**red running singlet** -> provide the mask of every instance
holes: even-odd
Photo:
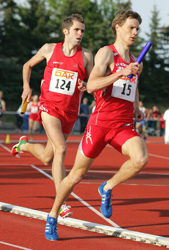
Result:
[[[82,47],[77,46],[77,51],[73,56],[69,57],[65,56],[62,51],[62,46],[63,42],[61,43],[57,43],[55,47],[52,55],[46,67],[45,66],[44,77],[41,83],[40,109],[40,111],[44,111],[49,113],[50,107],[55,108],[69,114],[70,118],[70,121],[78,119],[77,117],[81,100],[81,93],[78,88],[78,79],[84,80],[87,76],[85,70],[83,62]]]
[[[129,79],[128,77],[122,77],[107,87],[94,93],[96,103],[96,107],[94,111],[91,115],[89,120],[88,125],[96,125],[107,128],[117,128],[125,124],[133,123],[133,104],[135,97],[137,86],[138,78],[138,74]],[[114,55],[114,68],[110,74],[116,73],[126,67],[129,63],[126,63],[120,56],[113,44],[108,46],[112,51]],[[133,62],[135,61],[132,55],[129,53],[130,59],[130,63]]]

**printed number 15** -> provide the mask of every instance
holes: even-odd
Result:
[[[123,89],[121,93],[121,94],[129,96],[131,93],[131,89],[132,85],[129,84],[127,90],[126,87],[127,84],[125,84],[127,83],[123,84]]]

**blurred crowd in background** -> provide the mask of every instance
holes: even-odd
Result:
[[[169,107],[164,113],[159,110],[157,106],[154,105],[152,108],[148,108],[144,107],[143,101],[139,101],[139,108],[144,114],[145,119],[140,122],[135,122],[135,128],[140,135],[141,135],[144,140],[146,140],[148,136],[159,136],[164,137],[164,141],[167,145],[169,142]],[[43,133],[44,129],[37,119],[38,115],[39,103],[39,96],[36,94],[32,96],[32,100],[28,105],[26,110],[25,115],[21,115],[21,105],[16,112],[16,125],[15,132],[18,133],[24,132],[25,133],[29,133],[30,137],[29,138],[30,141],[33,141],[33,133]],[[91,100],[90,104],[88,98],[84,97],[80,105],[79,114],[78,118],[72,130],[71,134],[83,134],[89,118],[95,107],[95,100]],[[3,98],[3,93],[4,92],[0,91],[0,129],[2,129],[1,123],[3,115],[6,111],[6,104]]]

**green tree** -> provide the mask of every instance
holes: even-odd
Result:
[[[94,56],[100,47],[114,43],[115,39],[112,33],[111,26],[112,21],[117,11],[121,9],[132,9],[131,1],[119,0],[57,0],[25,0],[25,4],[16,4],[14,0],[0,0],[0,68],[1,80],[0,87],[4,92],[4,97],[8,96],[7,103],[12,101],[19,105],[21,101],[20,96],[22,92],[22,68],[24,63],[32,57],[43,44],[53,42],[57,43],[63,41],[62,22],[64,18],[73,13],[78,13],[82,15],[86,24],[86,30],[81,45],[91,50]],[[140,77],[139,92],[142,100],[148,102],[159,102],[168,101],[169,87],[166,83],[168,79],[169,60],[168,53],[169,27],[159,27],[159,13],[154,5],[150,25],[150,32],[147,36],[149,41],[154,44],[145,58],[143,72]],[[33,68],[31,78],[31,86],[35,92],[40,92],[40,81],[43,77],[43,73],[46,62],[44,61]],[[137,57],[145,44],[145,40],[138,35],[135,45],[131,47],[130,52]]]
[[[152,12],[152,15],[150,25],[150,34],[147,34],[148,38],[148,40],[152,42],[152,47],[149,52],[148,55],[144,61],[144,64],[143,73],[141,74],[139,88],[140,93],[146,102],[156,103],[160,103],[165,101],[168,97],[169,92],[169,88],[166,84],[167,76],[168,78],[168,73],[165,68],[166,67],[165,62],[164,53],[163,40],[159,23],[160,21],[159,15],[159,11],[157,9],[155,5]]]
[[[0,24],[0,54],[6,57],[16,57],[17,53],[19,54],[20,50],[21,42],[18,38],[18,37],[20,34],[20,23],[17,17],[17,7],[16,3],[12,0],[4,1],[6,0],[0,0],[0,11],[1,15]]]
[[[45,43],[52,42],[54,42],[55,38],[51,35],[57,30],[57,25],[54,21],[53,23],[51,18],[52,14],[51,10],[48,7],[45,0],[27,0],[27,5],[23,7],[24,6],[20,6],[18,9],[18,14],[20,18],[21,30],[22,35],[20,38],[24,44],[20,58],[21,63],[23,63],[36,53],[39,48]]]
[[[124,9],[125,10],[132,9],[132,4],[130,0],[126,1],[122,0],[117,0],[117,1],[116,5],[119,10]]]
[[[18,55],[20,52],[21,42],[18,38],[20,33],[20,26],[19,21],[17,17],[17,7],[16,3],[12,0],[4,1],[5,0],[0,0],[0,12],[1,16],[0,23],[0,55],[1,53],[0,62],[0,73],[1,77],[0,84],[0,89],[4,91],[4,96],[7,106],[13,107],[11,106],[19,100],[20,100],[21,90],[22,90],[21,83],[22,83],[21,67],[18,63]]]
[[[57,28],[51,17],[51,11],[44,0],[28,0],[26,5],[24,7],[20,5],[18,6],[13,0],[3,1],[5,0],[0,0],[0,11],[1,15],[0,26],[0,46],[1,58],[0,62],[1,80],[5,82],[5,85],[1,87],[5,94],[3,95],[7,97],[6,101],[8,105],[8,100],[17,102],[17,106],[21,102],[22,84],[22,67],[25,62],[31,58],[44,43],[54,41],[53,33]],[[40,92],[40,80],[42,80],[45,61],[37,66],[35,70],[32,71],[31,82],[32,87],[35,92]],[[5,69],[8,69],[9,74]],[[14,93],[14,87],[16,92]],[[6,93],[4,92],[9,91]]]

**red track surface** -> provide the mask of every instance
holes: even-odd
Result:
[[[168,210],[169,200],[169,145],[163,144],[163,138],[147,138],[147,146],[149,154],[149,162],[145,169],[135,177],[119,186],[114,189],[112,201],[113,205],[113,212],[112,221],[124,229],[156,235],[165,237],[169,237],[169,214]],[[44,236],[45,221],[42,221],[0,211],[0,249],[31,249],[35,250],[58,249],[86,249],[98,250],[105,249],[131,249],[135,250],[140,249],[159,249],[158,246],[122,239],[82,230],[59,225],[58,226],[59,241],[55,242],[47,241]],[[46,212],[49,212],[54,200],[55,194],[53,181],[41,173],[31,167],[33,165],[51,175],[51,167],[46,167],[38,160],[28,153],[20,154],[20,157],[12,157],[9,151],[21,135],[10,135],[11,144],[2,143],[0,147],[0,185],[1,189],[0,196],[0,202],[2,202]],[[80,184],[76,186],[73,192],[100,212],[100,197],[97,190],[99,185],[105,180],[109,179],[119,168],[127,158],[110,147],[106,147],[99,157],[95,161],[90,170]],[[73,218],[110,226],[110,224],[72,196],[70,196],[67,203],[72,207],[73,213]],[[68,148],[65,163],[67,173],[72,167],[78,146],[78,142],[74,143],[68,142]],[[35,135],[33,140],[46,140],[46,135]],[[68,141],[81,140],[79,136],[70,136]],[[6,135],[0,135],[0,142],[5,141]]]

